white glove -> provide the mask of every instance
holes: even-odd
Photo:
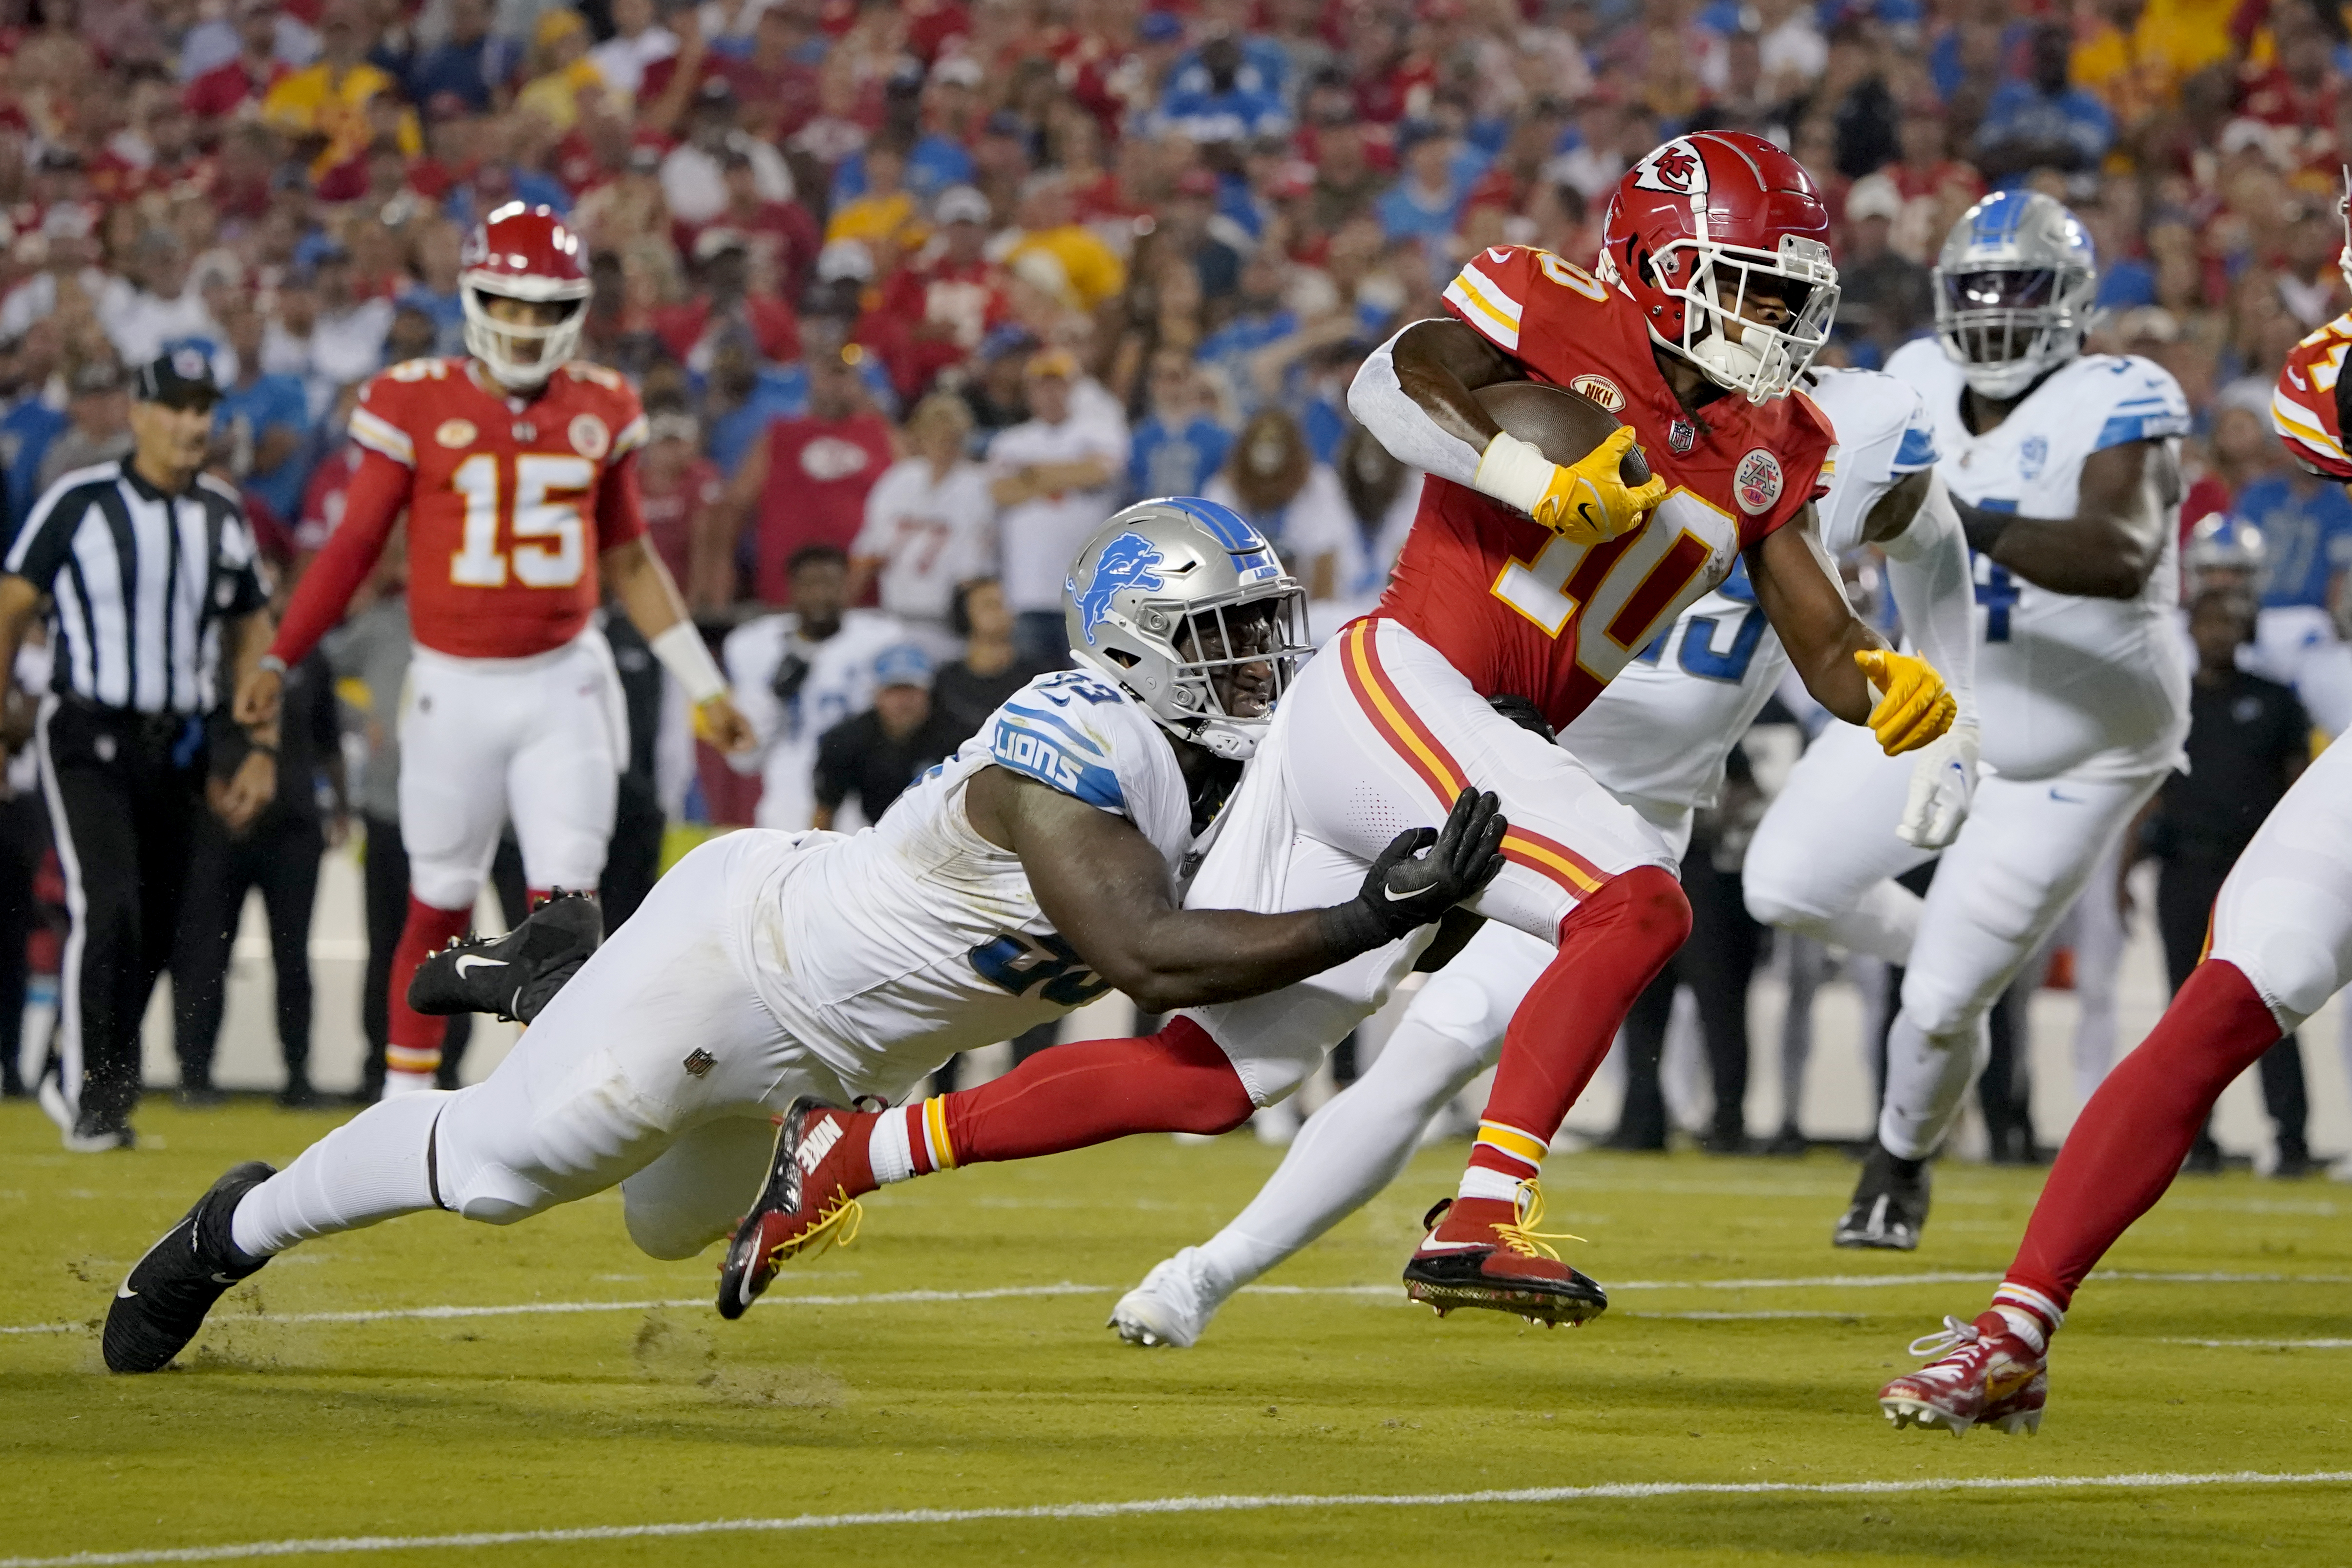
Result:
[[[1895,832],[1905,841],[1922,850],[1942,850],[1953,842],[1968,815],[1978,778],[1979,732],[1975,726],[1957,725],[1916,752],[1906,810]]]

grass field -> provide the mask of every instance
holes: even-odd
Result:
[[[1597,1155],[1553,1159],[1551,1217],[1592,1240],[1569,1256],[1612,1288],[1612,1312],[1584,1331],[1544,1333],[1496,1315],[1406,1309],[1395,1278],[1423,1207],[1449,1186],[1461,1150],[1432,1149],[1386,1197],[1228,1309],[1195,1351],[1124,1350],[1100,1325],[1118,1290],[1232,1214],[1275,1162],[1245,1136],[1192,1148],[1157,1137],[1020,1166],[961,1171],[871,1198],[857,1244],[795,1269],[739,1324],[709,1308],[713,1263],[656,1264],[628,1246],[611,1197],[503,1231],[426,1215],[299,1249],[230,1295],[177,1370],[142,1380],[104,1375],[90,1327],[131,1260],[235,1158],[287,1159],[333,1122],[250,1106],[185,1115],[152,1103],[139,1119],[152,1146],[131,1155],[67,1156],[30,1106],[0,1106],[0,1562],[242,1560],[304,1540],[388,1564],[1057,1563],[2352,1563],[2352,1192],[2230,1176],[2185,1182],[2120,1248],[2061,1338],[2049,1416],[2038,1438],[1889,1432],[1871,1398],[1912,1337],[1980,1306],[2024,1219],[2041,1173],[1958,1166],[1943,1173],[1927,1248],[1914,1256],[1837,1253],[1826,1242],[1853,1168],[1831,1152],[1793,1163]],[[1461,1492],[1595,1487],[1622,1493],[1449,1501]],[[1056,1506],[1212,1498],[1228,1502],[1108,1514]],[[2336,1479],[2189,1484],[2163,1477],[2242,1472]],[[770,1521],[767,1527],[656,1535],[646,1525]],[[2155,1485],[1965,1485],[2137,1476]]]

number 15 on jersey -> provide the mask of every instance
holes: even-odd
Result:
[[[596,465],[584,456],[529,452],[512,456],[510,481],[498,455],[478,452],[458,464],[449,481],[465,503],[460,547],[450,558],[450,581],[463,587],[499,588],[512,580],[527,588],[567,589],[578,583],[586,569],[585,529],[579,503],[595,484]]]

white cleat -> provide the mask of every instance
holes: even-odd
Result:
[[[1202,1276],[1197,1249],[1189,1247],[1154,1267],[1139,1286],[1125,1294],[1116,1305],[1107,1325],[1116,1331],[1124,1343],[1145,1348],[1189,1348],[1196,1343],[1222,1301]]]

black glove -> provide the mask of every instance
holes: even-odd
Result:
[[[1507,827],[1495,794],[1464,790],[1442,830],[1415,829],[1398,835],[1373,863],[1356,900],[1328,911],[1341,941],[1356,951],[1369,951],[1442,918],[1450,908],[1481,890],[1503,867],[1500,845]]]
[[[770,683],[772,692],[780,704],[790,706],[810,674],[810,661],[794,653],[787,652],[779,663]]]

